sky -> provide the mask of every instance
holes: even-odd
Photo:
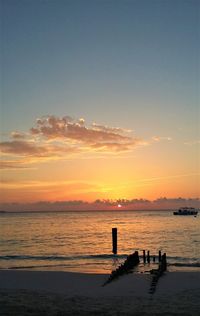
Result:
[[[100,199],[139,199],[144,198],[152,200],[162,197],[173,198],[200,198],[200,127],[199,97],[200,45],[200,4],[198,0],[73,0],[1,0],[1,71],[0,150],[1,180],[0,203],[33,203],[39,201],[60,201],[75,200],[91,202]]]

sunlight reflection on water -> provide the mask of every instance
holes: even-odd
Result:
[[[0,251],[1,255],[0,266],[5,268],[14,267],[32,267],[48,269],[59,269],[71,271],[92,272],[108,272],[116,266],[116,262],[120,263],[124,260],[124,256],[114,259],[110,256],[98,258],[94,256],[104,254],[111,255],[112,247],[111,233],[112,227],[118,227],[118,254],[127,255],[138,249],[142,255],[142,249],[149,250],[152,255],[157,254],[159,249],[167,253],[168,258],[173,263],[179,260],[174,258],[184,258],[182,262],[197,261],[200,257],[199,217],[179,217],[173,216],[171,211],[119,211],[117,212],[80,212],[28,213],[0,214]],[[9,256],[16,255],[22,258],[5,259],[4,256]],[[51,261],[47,256],[52,256],[53,253],[56,257]],[[66,261],[59,259],[60,256],[68,257]],[[41,260],[37,258],[42,256],[41,255],[45,257]],[[25,258],[22,256],[29,256],[29,259]]]

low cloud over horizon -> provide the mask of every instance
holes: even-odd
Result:
[[[164,197],[153,200],[143,199],[119,199],[115,200],[105,199],[98,199],[92,202],[89,202],[82,200],[52,201],[41,201],[26,203],[0,203],[0,211],[57,211],[88,210],[123,210],[148,210],[171,209],[176,209],[184,206],[191,207],[200,208],[200,198],[181,198],[183,197],[175,198],[169,198]]]

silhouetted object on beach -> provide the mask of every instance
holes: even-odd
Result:
[[[148,249],[147,254],[147,262],[150,263],[150,253]]]
[[[109,283],[116,279],[120,276],[125,274],[130,273],[130,272],[135,266],[139,264],[139,256],[138,251],[135,251],[135,252],[127,257],[124,263],[119,266],[115,271],[112,271],[108,279],[103,285],[104,286]]]
[[[145,265],[146,261],[146,254],[144,249],[143,251],[143,262]]]
[[[161,266],[164,272],[165,270],[166,272],[167,266],[166,253],[164,253],[161,258]]]
[[[167,267],[166,253],[164,253],[161,257],[159,264],[159,265],[158,269],[155,269],[151,270],[151,274],[153,275],[151,284],[149,292],[149,294],[154,294],[155,290],[156,290],[156,286],[159,279],[163,274],[166,271]]]
[[[161,262],[161,251],[159,249],[159,262]]]
[[[152,255],[151,257],[150,252],[148,249],[147,252],[144,250],[143,251],[143,255],[141,256],[143,260],[144,265],[145,264],[148,263],[148,265],[151,261],[152,260],[154,264],[158,259],[158,262],[161,262],[161,251],[159,251],[158,256],[154,255]]]
[[[117,254],[117,228],[112,228],[112,245],[113,249],[112,250],[113,254]]]

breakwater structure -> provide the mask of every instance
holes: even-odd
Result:
[[[159,279],[167,269],[167,264],[166,253],[165,253],[161,256],[161,260],[160,261],[157,269],[154,269],[150,270],[150,272],[152,275],[151,285],[149,290],[149,294],[154,294],[156,290],[157,282],[158,284]]]
[[[149,270],[149,272],[152,276],[151,284],[150,288],[149,293],[152,294],[155,292],[157,283],[159,279],[167,269],[167,261],[166,254],[165,252],[162,256],[161,251],[160,249],[157,256],[159,257],[155,256],[156,255],[150,256],[150,252],[148,249],[147,253],[144,249],[141,257],[139,256],[139,252],[137,251],[127,256],[127,257],[123,264],[120,264],[116,269],[112,271],[109,277],[103,285],[104,286],[124,275],[133,272],[135,267],[139,265],[140,261],[140,258],[142,258],[143,264],[150,264],[151,260],[155,263],[156,263],[158,257],[158,267],[159,268]],[[112,251],[115,256],[117,253],[117,228],[112,228]]]
[[[139,264],[140,260],[139,261],[139,256],[138,251],[136,251],[132,254],[127,256],[126,261],[125,259],[124,263],[119,266],[118,266],[116,270],[112,271],[108,279],[103,285],[104,286],[108,284],[114,280],[115,280],[119,277],[125,274],[130,273],[133,268]]]
[[[126,260],[116,268],[116,269],[112,271],[109,277],[103,285],[104,286],[108,284],[122,276],[126,274],[134,272],[134,268],[138,266],[140,262],[140,258],[139,253],[140,252],[136,251],[135,252],[127,256]],[[152,269],[145,272],[149,272],[152,276],[152,279],[150,288],[149,293],[152,294],[155,292],[157,283],[159,279],[167,269],[167,263],[166,254],[165,252],[162,256],[160,249],[158,255],[158,268],[156,269]],[[143,263],[145,264],[149,264],[150,262],[150,251],[147,252],[147,257],[146,259],[145,252],[143,249]],[[157,261],[155,254],[153,257],[153,262]]]

